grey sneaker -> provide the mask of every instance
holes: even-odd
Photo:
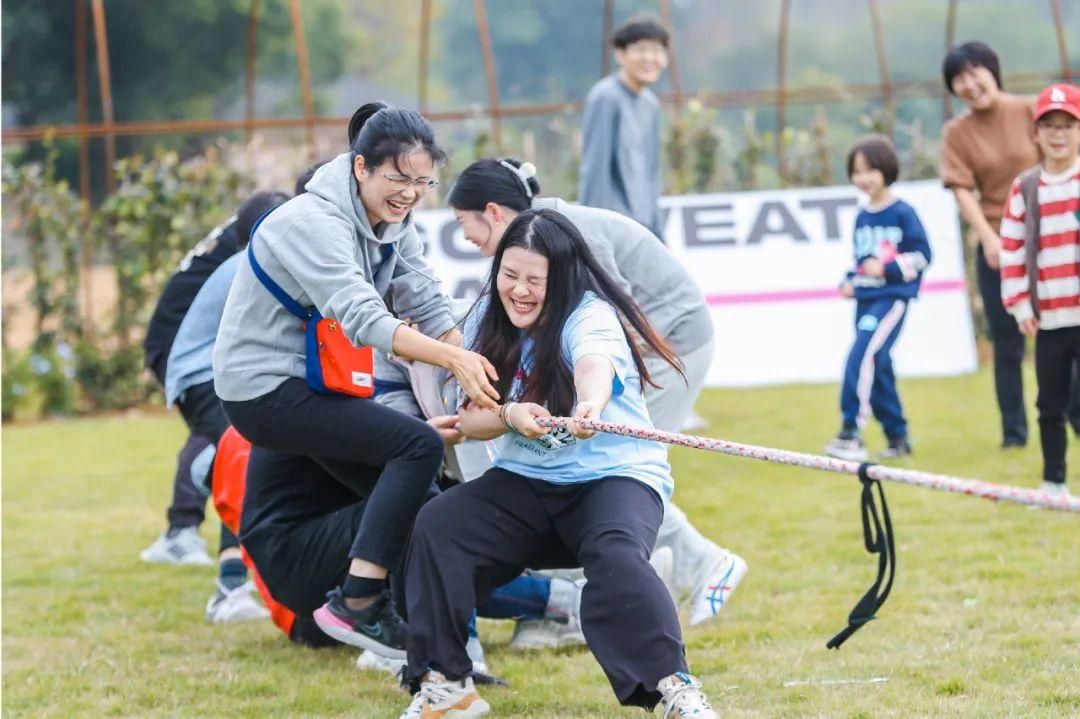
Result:
[[[863,441],[857,430],[845,430],[841,431],[839,435],[825,446],[824,450],[827,455],[840,459],[851,461],[866,461],[868,454]]]
[[[701,689],[702,685],[698,679],[687,673],[679,672],[668,677],[661,681],[657,687],[658,691],[662,694],[661,705],[664,709],[663,719],[719,719],[719,715],[712,709]]]
[[[548,619],[540,620],[517,620],[514,633],[508,646],[513,651],[528,651],[555,648],[574,645],[584,645],[586,642],[577,617],[572,617],[565,623]]]
[[[255,596],[257,591],[253,583],[249,581],[234,589],[228,590],[218,582],[217,590],[207,603],[205,614],[206,620],[212,623],[232,623],[269,618],[270,612],[258,602]]]
[[[197,527],[186,527],[163,533],[146,549],[140,553],[140,558],[147,563],[181,565],[212,566],[215,564],[207,552],[206,547],[206,541],[199,535]]]

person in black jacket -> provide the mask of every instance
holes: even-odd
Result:
[[[166,283],[149,323],[144,341],[145,365],[164,388],[167,359],[182,321],[203,284],[220,265],[239,250],[236,229],[236,216],[232,216],[216,227],[185,256],[174,275]],[[166,512],[167,528],[140,556],[143,561],[151,563],[212,566],[214,562],[206,551],[206,542],[199,535],[198,530],[205,517],[206,495],[198,486],[213,461],[213,445],[206,437],[191,433],[180,450],[173,482],[173,498]]]

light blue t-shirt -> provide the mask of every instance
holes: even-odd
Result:
[[[230,288],[241,262],[246,262],[246,253],[242,251],[231,256],[214,271],[199,290],[188,311],[183,318],[171,348],[166,365],[165,390],[167,405],[171,407],[188,388],[214,380],[212,356]]]
[[[497,449],[494,466],[525,476],[558,484],[574,484],[614,476],[633,478],[653,488],[666,503],[674,490],[665,446],[659,442],[634,439],[600,432],[588,440],[580,440],[564,430],[553,430],[548,434],[532,441],[514,432],[508,432],[495,440]],[[600,416],[602,420],[645,428],[653,428],[640,387],[640,378],[618,316],[610,305],[591,292],[586,292],[581,302],[566,320],[561,336],[562,357],[569,367],[585,356],[598,355],[608,358],[615,370],[611,399]],[[523,345],[521,365],[511,386],[510,399],[519,398],[523,390],[523,378],[531,369],[533,341],[528,338]],[[480,321],[487,307],[482,302],[469,317],[464,329],[465,347],[474,347]]]

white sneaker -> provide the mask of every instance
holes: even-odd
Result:
[[[358,657],[356,663],[356,668],[360,670],[376,672],[389,674],[394,676],[398,676],[407,663],[406,660],[389,658],[365,649]]]
[[[148,548],[141,552],[140,557],[144,562],[162,564],[210,566],[216,564],[206,551],[206,542],[198,533],[197,527],[186,527],[178,530],[170,537],[167,532],[160,535]]]
[[[701,689],[702,684],[698,679],[688,674],[680,672],[668,677],[661,681],[657,687],[663,696],[660,705],[664,708],[663,719],[719,719],[719,715],[712,709]]]
[[[674,601],[678,602],[678,592],[674,582],[674,551],[669,547],[657,547],[650,558],[649,561],[660,578]]]
[[[1041,488],[1043,492],[1050,495],[1067,497],[1071,496],[1067,486],[1065,483],[1058,483],[1046,481],[1043,481]]]
[[[212,623],[232,623],[270,618],[270,612],[255,599],[257,591],[253,583],[249,581],[231,591],[223,587],[219,581],[217,585],[217,590],[207,603],[205,614],[206,620]]]
[[[516,623],[513,635],[508,645],[509,649],[516,651],[529,651],[553,648],[558,646],[559,633],[562,625],[552,620],[535,620],[519,619]]]
[[[400,719],[470,719],[486,716],[490,711],[490,705],[477,693],[471,677],[456,681],[450,681],[438,672],[428,671],[422,681],[420,691],[415,694],[411,703],[400,716]]]
[[[691,595],[690,626],[699,624],[715,617],[727,603],[736,588],[748,571],[747,563],[739,556],[728,550],[717,547],[718,552],[712,562],[704,563],[702,572]]]

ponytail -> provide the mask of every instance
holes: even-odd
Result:
[[[466,211],[482,211],[489,202],[504,206],[516,212],[521,212],[531,207],[533,198],[540,194],[540,186],[535,176],[537,168],[531,163],[525,163],[513,158],[500,159],[488,158],[471,163],[460,175],[448,194],[447,203],[455,209]]]
[[[385,103],[379,102],[372,102],[363,105],[355,111],[350,120],[348,126],[348,142],[351,149],[355,143],[357,138],[366,122],[377,112],[388,107]]]
[[[429,122],[416,111],[395,107],[379,102],[372,102],[362,106],[353,114],[348,127],[348,138],[353,152],[364,157],[367,166],[372,169],[391,157],[396,162],[398,157],[416,150],[422,150],[428,153],[436,164],[443,164],[447,159],[447,152],[435,142],[434,130]]]

